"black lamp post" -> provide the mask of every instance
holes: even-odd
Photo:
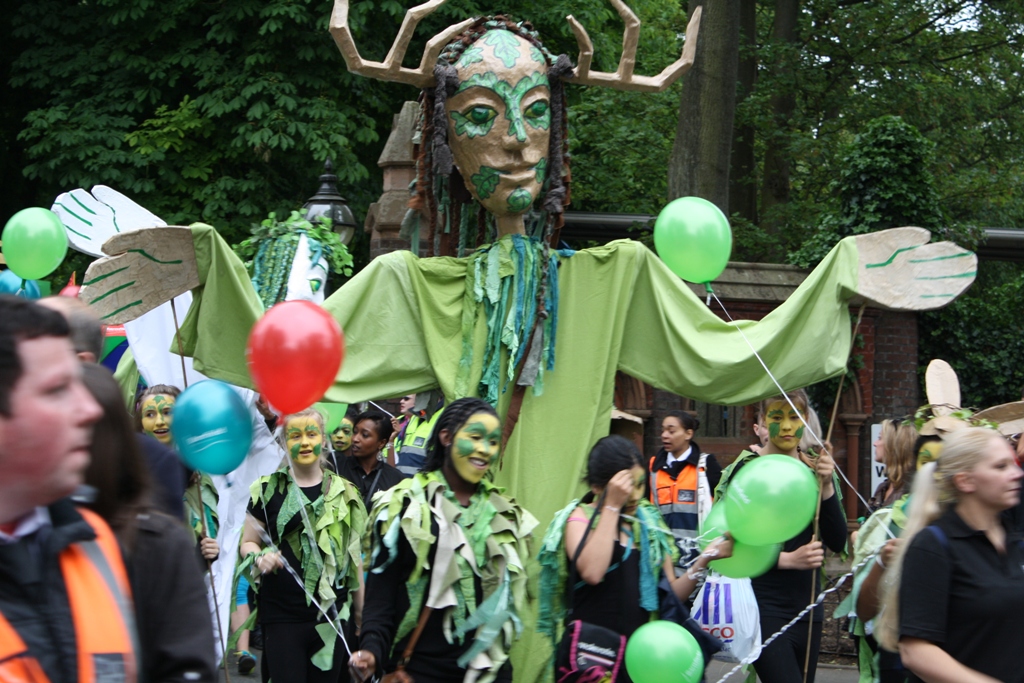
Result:
[[[306,219],[312,221],[320,216],[326,216],[330,218],[333,230],[338,234],[342,243],[347,245],[351,240],[358,226],[354,214],[348,206],[345,199],[339,193],[337,185],[338,178],[333,172],[333,167],[330,157],[324,163],[324,172],[319,178],[320,186],[316,194],[309,198],[303,207]]]

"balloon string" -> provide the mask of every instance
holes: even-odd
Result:
[[[210,582],[210,589],[214,604],[214,610],[218,631],[219,644],[222,646],[223,660],[225,662],[224,671],[226,683],[231,683],[227,665],[228,652],[227,653],[220,611],[212,569],[212,560],[205,558]],[[198,504],[199,508],[198,512],[200,518],[203,538],[208,538],[208,531],[205,506],[203,500],[201,486],[201,478],[197,472],[194,478]]]
[[[372,401],[368,401],[368,403],[379,409],[391,418],[395,418],[395,415],[388,411],[378,404]]]
[[[305,586],[305,583],[287,561],[281,561],[284,567],[300,587],[311,604],[315,605],[342,641],[347,653],[350,658],[352,654],[352,651],[341,629],[335,624],[334,620],[317,599]],[[280,550],[273,542],[268,532],[257,525],[261,538],[268,549],[269,547],[272,551],[280,554]]]
[[[779,382],[745,334],[740,326],[735,325],[735,321],[716,294],[712,293],[712,296],[722,309],[728,320],[741,335],[765,371],[779,390],[780,394],[799,417],[806,430],[821,448],[825,448],[824,443],[807,422],[805,418],[797,408]],[[850,490],[864,505],[867,510],[871,508],[869,503],[852,484],[841,468],[837,466],[835,470]],[[898,538],[890,529],[886,528],[887,534],[892,538]]]

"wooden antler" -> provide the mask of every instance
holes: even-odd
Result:
[[[349,0],[335,0],[330,26],[330,32],[343,56],[350,72],[381,80],[410,84],[422,88],[434,85],[433,68],[441,51],[453,38],[471,25],[475,19],[469,19],[449,27],[435,36],[427,43],[423,57],[417,70],[401,67],[405,54],[416,27],[422,18],[433,12],[448,0],[431,0],[408,10],[394,43],[383,62],[373,62],[362,59],[355,44],[348,22]]]
[[[570,14],[567,19],[577,39],[580,49],[578,64],[571,82],[582,84],[606,86],[614,89],[647,92],[662,92],[690,69],[694,61],[702,7],[697,7],[690,20],[686,32],[685,41],[680,59],[667,67],[658,76],[635,76],[633,72],[641,22],[623,0],[610,0],[625,24],[622,53],[617,71],[613,73],[592,72],[590,68],[593,56],[593,44],[583,26]]]

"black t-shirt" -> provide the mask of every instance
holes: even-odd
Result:
[[[316,605],[308,601],[304,589],[292,574],[282,567],[275,572],[262,575],[258,598],[260,620],[265,623],[293,623],[317,621],[320,613]],[[274,543],[280,550],[284,561],[295,570],[299,577],[304,577],[304,570],[288,542],[282,543],[277,532],[277,522],[285,494],[275,491],[264,507],[259,500],[248,505],[248,512],[265,526]],[[322,493],[323,484],[300,488],[305,497],[311,502],[316,500]],[[302,515],[298,512],[286,525],[284,531],[285,536],[303,525]],[[343,589],[336,589],[339,604],[346,600],[347,592]],[[314,525],[316,520],[310,520]]]
[[[367,512],[372,509],[372,496],[381,491],[387,490],[399,483],[405,478],[398,469],[380,460],[376,461],[376,465],[370,473],[366,472],[354,456],[344,456],[337,458],[338,474],[354,484],[359,490]]]
[[[1020,534],[1011,528],[1007,528],[1006,553],[1000,554],[982,531],[971,529],[951,507],[934,524],[942,534],[925,529],[915,536],[906,552],[900,589],[899,629],[901,637],[919,638],[936,644],[965,666],[1007,683],[1024,683],[1024,669],[1020,656],[1020,619],[1024,611],[1024,549]],[[919,682],[920,678],[910,675],[910,681]]]
[[[640,606],[640,550],[632,547],[626,557],[626,549],[618,541],[612,541],[614,547],[610,567],[599,584],[593,586],[580,581],[576,572],[570,573],[570,580],[577,580],[573,593],[572,613],[567,617],[567,621],[579,620],[613,630],[628,638],[638,628],[649,621],[651,614]]]

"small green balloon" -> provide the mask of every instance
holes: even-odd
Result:
[[[658,620],[643,625],[632,634],[627,643],[625,658],[627,672],[634,683],[699,683],[704,673],[705,664],[701,650],[695,638],[683,627],[673,622]]]
[[[60,265],[66,254],[68,243],[64,226],[56,214],[44,208],[32,207],[17,212],[7,223],[1,236],[3,253],[9,268],[20,277],[27,280],[36,280],[48,276]]]
[[[813,518],[819,492],[817,478],[805,464],[789,456],[774,454],[756,458],[747,463],[730,481],[724,503],[728,528],[736,540],[748,545],[763,546],[785,542],[805,529]]]
[[[782,544],[755,546],[742,543],[734,539],[732,555],[727,558],[710,562],[709,567],[722,575],[732,578],[752,578],[761,575],[776,565]],[[703,551],[713,541],[728,532],[724,503],[713,506],[701,527],[700,546]]]
[[[731,229],[727,218],[715,204],[698,197],[682,197],[667,204],[657,218],[654,229],[654,240],[657,253],[665,263],[677,276],[694,283],[708,283],[719,277],[726,266],[731,255],[732,241]]]

